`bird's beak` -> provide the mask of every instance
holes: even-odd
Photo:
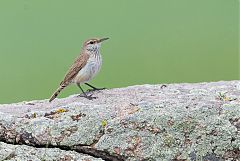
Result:
[[[110,39],[108,38],[101,38],[103,39],[99,39],[98,42],[99,43],[103,42],[104,41]]]

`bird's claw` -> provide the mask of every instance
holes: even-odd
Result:
[[[94,88],[92,89],[88,89],[87,92],[91,92],[96,91],[105,90],[107,88]]]
[[[90,95],[91,96],[84,97],[90,100],[96,99],[98,97],[94,97]]]
[[[98,98],[91,95],[93,94],[89,95],[80,94],[79,97],[83,97],[88,99],[91,100],[95,99]]]

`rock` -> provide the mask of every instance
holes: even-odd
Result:
[[[240,98],[239,81],[231,81],[225,82],[220,82],[186,84],[169,84],[165,86],[159,85],[138,85],[124,88],[96,91],[92,94],[98,98],[93,100],[88,100],[77,95],[73,95],[67,98],[57,99],[50,103],[46,100],[34,101],[0,105],[0,160],[26,160],[23,158],[29,156],[30,160],[64,160],[66,155],[71,160],[149,160],[175,161],[186,160],[207,160],[211,161],[232,160],[236,161],[240,159]]]
[[[47,161],[51,160],[64,161],[72,161],[76,160],[89,161],[103,161],[102,159],[93,157],[78,153],[74,151],[69,151],[61,150],[58,148],[35,148],[30,146],[22,145],[16,145],[8,144],[0,142],[0,158],[1,160],[10,161],[25,161],[29,160],[36,161]]]

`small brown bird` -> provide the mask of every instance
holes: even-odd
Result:
[[[95,39],[90,39],[84,42],[80,55],[77,57],[75,61],[66,74],[63,81],[60,84],[60,86],[54,93],[50,98],[49,101],[50,102],[55,99],[62,90],[70,84],[75,83],[80,89],[86,98],[90,99],[97,98],[90,95],[88,96],[83,90],[80,85],[85,84],[92,88],[92,90],[101,90],[106,88],[97,88],[93,86],[88,83],[99,71],[101,67],[102,63],[102,58],[100,53],[100,49],[101,43],[110,38],[104,38],[100,39],[94,38]]]

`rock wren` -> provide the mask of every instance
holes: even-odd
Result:
[[[90,95],[88,96],[83,90],[80,85],[82,84],[86,84],[87,85],[95,90],[100,90],[105,88],[97,88],[93,86],[88,83],[99,71],[101,67],[102,63],[102,58],[100,53],[100,49],[101,43],[110,38],[105,38],[99,39],[93,38],[95,39],[90,39],[84,42],[80,55],[78,56],[66,74],[63,81],[61,82],[59,87],[50,98],[49,101],[50,102],[55,99],[62,90],[70,84],[75,83],[79,87],[86,98],[91,99],[95,98]]]

